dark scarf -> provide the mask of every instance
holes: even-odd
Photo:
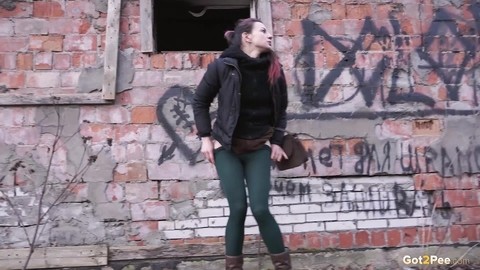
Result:
[[[221,54],[220,58],[230,57],[231,58],[237,59],[240,68],[253,69],[251,70],[264,69],[268,70],[269,64],[270,66],[270,61],[265,53],[260,54],[259,58],[253,58],[248,55],[237,46],[230,46]]]

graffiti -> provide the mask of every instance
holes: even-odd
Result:
[[[459,90],[462,78],[468,73],[472,77],[475,66],[476,43],[473,39],[465,37],[457,28],[455,22],[463,18],[457,18],[440,8],[435,12],[435,18],[425,36],[421,47],[415,48],[409,37],[402,32],[398,19],[391,12],[389,20],[393,33],[389,33],[386,27],[377,27],[371,17],[366,17],[357,39],[348,39],[344,37],[334,37],[321,27],[308,19],[301,21],[304,33],[303,46],[295,61],[296,70],[294,77],[296,88],[303,104],[316,108],[338,106],[354,99],[357,95],[361,95],[367,107],[371,107],[377,95],[385,108],[387,104],[408,103],[422,103],[433,109],[435,105],[435,99],[423,93],[419,93],[415,91],[416,86],[422,82],[414,82],[413,68],[426,69],[430,72],[436,73],[446,86],[448,100],[459,101]],[[332,68],[320,80],[315,65],[315,57],[316,36],[327,42],[342,55],[337,64]],[[333,86],[346,70],[355,78],[355,91],[337,102],[326,102],[325,98],[329,92],[335,90]],[[358,66],[359,57],[366,52],[370,51],[374,44],[382,47],[383,53],[376,53],[370,57],[377,63],[371,63],[367,68]],[[413,53],[417,53],[420,58],[429,64],[415,67],[411,60]],[[470,10],[475,17],[479,17],[480,5],[471,5]],[[390,41],[394,44],[395,48],[410,47],[414,49],[409,51],[400,49],[391,54]],[[438,40],[439,35],[444,39],[442,49],[433,48]],[[374,112],[354,116],[368,118],[381,116]],[[478,105],[476,90],[477,85],[474,83],[474,104]],[[441,110],[442,114],[455,113],[455,111]],[[347,118],[352,116],[334,114],[333,117],[341,116]],[[444,31],[449,31],[449,37],[444,36]],[[474,110],[465,113],[472,114],[478,112]],[[391,115],[388,111],[382,115]],[[444,54],[448,51],[457,53]],[[477,24],[476,30],[480,31]],[[428,109],[422,113],[428,113]],[[439,113],[438,109],[433,113]]]
[[[307,196],[311,194],[311,188],[309,184],[297,183],[294,182],[290,180],[275,180],[274,182],[273,189],[278,193],[288,196],[293,196],[297,194],[297,191],[300,198],[300,201],[303,201],[305,196]]]
[[[406,149],[407,153],[400,156],[393,155],[393,151],[392,142],[387,142],[379,146],[364,141],[356,143],[353,147],[353,154],[355,158],[353,165],[354,172],[359,175],[387,174],[396,173],[407,174],[430,173],[438,173],[442,176],[446,177],[451,176],[458,176],[464,173],[472,174],[480,171],[480,145],[473,146],[464,151],[460,150],[458,146],[453,150],[447,148],[442,146],[437,149],[430,146],[418,147],[411,146],[413,145],[400,143],[400,149]],[[311,156],[311,163],[315,163],[317,158],[319,164],[327,168],[336,167],[341,170],[345,169],[344,159],[352,156],[346,154],[346,149],[341,145],[333,145],[321,148],[316,157]],[[311,166],[314,173],[318,172],[319,168],[316,166]],[[401,171],[396,170],[395,163],[398,162]],[[333,153],[337,153],[338,158],[334,158]]]
[[[179,150],[180,153],[189,160],[189,165],[194,165],[200,152],[200,149],[191,149],[190,146],[185,143],[180,134],[190,134],[194,132],[194,122],[193,115],[191,112],[191,108],[193,97],[193,91],[187,86],[174,85],[168,89],[158,102],[156,112],[157,118],[159,122],[173,141],[173,142],[169,147],[165,146],[163,147],[160,158],[158,160],[158,165],[160,165],[164,162],[173,158],[175,150]],[[212,113],[211,117],[215,118],[216,114]]]
[[[305,111],[288,114],[287,120],[304,119],[326,120],[345,119],[383,119],[387,118],[426,117],[440,115],[470,116],[480,114],[480,109],[455,109],[437,105],[438,98],[419,91],[418,86],[429,85],[425,74],[436,74],[446,91],[446,100],[451,101],[461,101],[461,85],[467,84],[473,88],[471,104],[478,106],[477,90],[479,85],[475,78],[478,67],[478,47],[475,37],[480,35],[480,3],[468,5],[468,11],[476,20],[465,20],[441,8],[435,9],[433,21],[421,36],[421,44],[414,43],[413,37],[404,33],[394,12],[389,14],[387,25],[378,27],[372,17],[366,17],[357,37],[351,38],[330,35],[327,30],[306,18],[301,22],[304,33],[302,46],[294,61],[294,84]],[[359,144],[355,146],[354,155],[357,159],[353,171],[358,174],[439,172],[445,176],[479,171],[476,150],[464,153],[426,147],[421,150],[407,145],[407,155],[400,157],[392,155],[393,141],[382,145]],[[190,165],[195,165],[200,158],[199,146],[186,143],[184,137],[194,132],[194,122],[191,107],[193,92],[189,86],[174,85],[170,88],[158,102],[157,118],[173,142],[169,145],[163,146],[158,161],[159,165],[174,158],[177,152],[187,159]],[[322,167],[346,167],[345,153],[341,153],[338,160],[333,158],[332,151],[345,151],[344,149],[323,148],[318,152],[310,151],[312,169],[315,174]],[[322,69],[322,76],[316,70],[316,47],[319,38],[326,44],[338,52],[339,59],[332,68]],[[354,89],[339,101],[327,102],[326,97],[330,92],[336,90],[333,86],[346,71],[353,80],[349,86]],[[322,109],[348,103],[357,97],[367,106],[376,110],[332,111]],[[390,104],[413,103],[423,105],[415,110],[390,110]],[[362,56],[366,52],[369,58],[366,66],[361,66]],[[458,28],[454,23],[466,25],[467,30]],[[380,109],[374,102],[381,102]],[[213,111],[211,119],[217,117]],[[475,38],[470,38],[464,31]],[[399,165],[400,171],[394,166]],[[374,50],[379,52],[370,54]],[[416,57],[418,61],[412,61]]]
[[[277,195],[273,196],[285,196],[298,198],[302,201],[308,201],[312,203],[317,203],[322,206],[324,211],[328,209],[333,209],[339,212],[364,212],[368,214],[384,216],[394,214],[398,217],[409,217],[413,216],[422,217],[430,216],[432,212],[433,196],[430,192],[420,191],[410,189],[411,185],[407,182],[401,184],[396,182],[379,184],[378,181],[371,180],[371,183],[360,183],[350,184],[345,182],[316,180],[302,181],[297,182],[290,180],[275,180],[272,189]],[[315,199],[311,194],[315,194]]]

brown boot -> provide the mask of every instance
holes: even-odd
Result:
[[[243,256],[226,256],[225,259],[225,269],[228,270],[243,270]]]
[[[271,254],[271,259],[275,270],[292,270],[291,261],[290,255],[288,250],[285,251],[285,252],[278,254]]]

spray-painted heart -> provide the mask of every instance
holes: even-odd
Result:
[[[158,161],[159,165],[168,160],[172,159],[174,155],[174,152],[177,148],[181,154],[188,160],[190,165],[197,163],[197,158],[200,152],[200,149],[192,149],[184,142],[179,134],[190,134],[195,131],[194,124],[194,118],[192,104],[194,94],[192,89],[189,86],[175,85],[170,87],[162,97],[158,101],[156,110],[157,118],[159,122],[172,140],[172,143],[170,147],[164,147]],[[216,118],[216,112],[211,113],[211,119]]]

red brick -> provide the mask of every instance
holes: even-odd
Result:
[[[417,232],[418,236],[419,244],[425,244],[425,245],[433,243],[435,239],[433,233],[432,227],[420,227]]]
[[[89,20],[87,19],[83,19],[79,22],[81,22],[78,28],[78,32],[81,34],[86,34],[89,30],[91,28],[91,24]]]
[[[154,233],[158,231],[158,221],[135,221],[130,223],[131,228],[132,228],[131,232],[129,232],[128,238],[133,241],[137,241],[146,240],[147,237],[150,237],[152,233]]]
[[[169,218],[170,214],[169,202],[155,201],[146,201],[136,204],[131,204],[131,211],[132,221],[149,220],[165,220]]]
[[[149,199],[159,199],[158,181],[147,181],[149,182],[126,183],[125,186],[126,195],[125,198],[128,202],[134,203],[138,202],[142,202]]]
[[[291,16],[291,10],[288,4],[289,3],[281,2],[272,2],[271,6],[272,8],[272,17],[274,20],[277,19],[293,19]]]
[[[110,106],[102,106],[97,108],[97,122],[102,123],[114,123],[116,124],[127,123],[129,119],[129,113],[127,108],[116,106],[112,106],[108,105]]]
[[[190,181],[172,182],[174,181],[162,181],[160,188],[160,199],[165,200],[170,200],[176,202],[184,201],[193,199],[194,195]]]
[[[345,4],[339,3],[334,3],[331,5],[332,15],[332,19],[335,20],[340,20],[345,19],[346,15],[346,8]]]
[[[54,54],[53,57],[53,64],[55,69],[60,70],[66,70],[70,68],[71,64],[71,58],[69,54]]]
[[[31,35],[30,38],[29,49],[31,50],[46,51],[53,51],[58,52],[63,50],[63,41],[64,37],[61,35]]]
[[[0,52],[9,52],[26,51],[28,47],[28,38],[24,37],[0,37]]]
[[[17,56],[17,69],[20,70],[31,70],[33,67],[33,54],[31,53],[19,53]]]
[[[401,231],[399,230],[389,230],[386,232],[387,244],[390,247],[396,247],[400,245],[401,243]]]
[[[446,242],[447,240],[448,242],[447,235],[447,229],[449,228],[443,227],[437,227],[435,231],[435,238],[436,242],[440,243],[441,244]]]
[[[66,35],[64,41],[64,50],[67,51],[89,51],[96,50],[97,44],[97,36],[95,35]]]
[[[205,53],[207,54],[202,54],[200,57],[200,66],[203,68],[207,68],[208,64],[212,63],[215,59],[215,55],[211,53]]]
[[[339,54],[331,53],[327,52],[326,55],[326,68],[327,68],[331,69],[336,67],[339,63],[341,61],[341,57]]]
[[[170,53],[166,53],[165,56],[165,65],[167,69],[181,69],[182,67],[182,53],[172,52]]]
[[[18,72],[1,72],[0,75],[0,84],[5,86],[7,88],[15,89],[24,87],[26,79],[25,73],[17,71]]]
[[[189,53],[188,56],[188,60],[186,61],[190,62],[191,68],[195,69],[200,67],[200,55],[197,53]]]
[[[50,72],[47,71],[43,72],[29,72],[25,75],[27,75],[26,80],[26,86],[28,87],[39,88],[50,88],[59,87],[60,85],[60,73],[56,72]]]
[[[141,47],[140,42],[140,35],[138,34],[123,34],[125,35],[120,35],[120,48],[123,50],[129,48],[140,50]]]
[[[310,9],[310,5],[304,5],[296,4],[291,7],[291,19],[294,20],[302,19],[306,18],[309,14]]]
[[[293,36],[302,35],[303,33],[302,21],[300,20],[291,20],[285,23],[286,35],[291,36]]]
[[[465,203],[464,206],[480,206],[479,202],[479,198],[480,192],[477,188],[476,190],[464,190],[463,193]]]
[[[403,245],[412,245],[417,244],[417,228],[405,228],[401,231],[403,231]]]
[[[0,8],[0,18],[22,17],[31,17],[33,13],[33,6],[32,2],[23,2],[15,1],[15,8],[12,10],[8,10],[4,8]]]
[[[72,34],[76,34],[80,33],[81,27],[85,20],[81,19],[67,18],[50,18],[49,21],[48,30],[50,34],[61,34],[65,35]]]
[[[153,68],[158,69],[165,69],[165,55],[163,54],[155,54],[157,55],[152,55],[151,60],[151,64]]]
[[[321,27],[326,30],[327,33],[331,35],[343,35],[345,34],[345,30],[344,21],[342,20],[328,20],[321,23]],[[335,51],[337,50],[336,48]]]
[[[146,166],[144,163],[138,162],[131,162],[133,163],[123,164],[119,164],[116,168],[114,174],[114,181],[128,182],[133,181],[143,181],[147,180],[147,173]]]
[[[411,121],[407,120],[398,120],[386,119],[383,123],[381,127],[381,131],[383,136],[388,137],[394,137],[407,138],[411,136],[412,134],[412,125]]]
[[[370,232],[370,235],[372,246],[377,247],[382,247],[386,245],[385,236],[385,232],[383,231],[372,231],[374,232]]]
[[[352,248],[353,246],[353,234],[350,232],[340,232],[339,234],[338,232],[339,238],[339,248],[348,249]]]
[[[141,53],[137,53],[134,58],[133,63],[135,69],[145,69],[149,68],[149,61],[150,57],[148,55]]]
[[[136,16],[136,17],[140,16],[140,10],[138,6],[138,3],[132,2],[127,2],[121,6],[123,6],[122,13],[122,15],[128,17],[132,16]]]
[[[448,202],[451,207],[459,207],[465,206],[465,202],[464,193],[462,190],[445,190],[443,191],[444,201],[447,202]]]
[[[370,235],[368,231],[357,231],[359,232],[355,232],[355,246],[358,247],[366,247],[370,246]]]
[[[82,124],[81,125],[80,130],[80,134],[84,137],[89,139],[92,143],[98,143],[100,142],[105,143],[108,139],[112,139],[114,136],[113,130],[113,126],[108,124],[86,123]]]
[[[333,248],[338,248],[339,244],[339,236],[338,234],[330,233],[323,233],[320,235],[321,241],[322,249]]]
[[[452,225],[449,229],[450,237],[450,239],[453,243],[457,243],[464,238],[465,234],[464,233],[463,227],[460,225]]]
[[[313,233],[306,233],[305,238],[306,236],[306,248],[309,249],[317,249],[317,250],[321,249],[322,245],[321,242],[321,238],[319,234],[320,233],[315,233],[311,232]]]
[[[53,57],[52,53],[48,52],[41,52],[35,54],[35,69],[38,70],[48,70],[52,69],[52,65]]]
[[[35,1],[33,7],[33,16],[36,17],[43,17],[47,18],[56,17],[61,17],[64,15],[64,11],[60,3],[53,1],[46,2],[40,1]]]
[[[478,234],[477,236],[477,225],[466,225],[465,227],[464,225],[464,230],[465,236],[467,239],[467,240],[471,242],[478,241],[480,237]]]
[[[16,69],[16,54],[12,53],[7,53],[9,54],[0,54],[0,69],[7,70],[11,70]]]
[[[413,135],[420,136],[438,136],[440,135],[442,131],[442,127],[441,123],[439,119],[418,119],[414,121],[413,126]]]
[[[456,207],[455,212],[459,212],[461,217],[459,224],[480,224],[480,207],[467,207],[465,208],[457,208]]]
[[[89,15],[95,18],[98,17],[98,13],[95,9],[95,6],[93,2],[87,1],[67,1],[66,4],[65,10],[68,17],[79,18],[85,18]]]
[[[145,142],[149,137],[149,130],[150,130],[148,125],[143,125],[132,124],[128,125],[117,125],[114,127],[115,137],[115,141],[120,142]]]
[[[131,116],[131,123],[136,124],[150,124],[155,122],[156,120],[156,108],[151,106],[146,106],[144,107],[135,107],[132,109]]]
[[[373,15],[372,9],[372,5],[368,4],[356,4],[352,5],[348,4],[346,6],[346,14],[348,19],[364,19],[368,17]]]
[[[97,53],[76,52],[74,52],[71,57],[72,65],[72,66],[76,68],[95,67],[97,63]]]
[[[414,175],[414,180],[415,190],[441,190],[445,189],[444,179],[439,175],[435,173],[431,173],[433,174],[420,174]]]
[[[393,9],[393,5],[391,4],[379,4],[375,6],[375,13],[373,14],[375,19],[378,20],[386,20],[390,19],[390,13]]]
[[[180,245],[184,245],[185,243],[186,242],[182,239],[170,239],[172,240],[168,240],[168,244],[171,245],[176,246]]]
[[[289,248],[292,250],[296,250],[300,248],[304,248],[305,244],[305,238],[303,234],[290,234],[289,237]]]

